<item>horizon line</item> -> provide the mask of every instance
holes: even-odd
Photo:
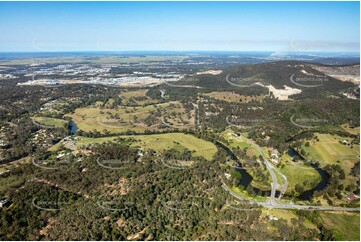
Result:
[[[4,51],[0,50],[0,53],[66,53],[87,52],[267,52],[286,53],[284,54],[291,53],[349,53],[360,54],[360,51],[334,51],[314,50],[310,51],[306,50],[300,50],[296,51],[294,50],[290,51],[268,50],[63,50],[41,51],[21,51],[23,50],[17,51]]]

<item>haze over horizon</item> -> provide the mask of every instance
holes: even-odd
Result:
[[[202,2],[38,2],[34,3],[20,2],[0,2],[0,32],[5,34],[0,35],[0,52],[23,51],[27,52],[80,51],[273,51],[278,54],[293,52],[360,52],[360,7],[359,2]]]

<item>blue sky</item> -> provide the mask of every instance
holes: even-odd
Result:
[[[359,52],[360,34],[360,9],[359,2],[0,2],[0,51],[118,51],[141,50],[174,50],[178,51],[197,50],[230,51],[276,51],[280,52],[299,51],[326,51]]]

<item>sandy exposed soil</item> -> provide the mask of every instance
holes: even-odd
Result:
[[[303,91],[301,90],[296,88],[292,88],[285,85],[284,84],[284,89],[277,89],[271,85],[266,85],[268,86],[263,85],[260,83],[255,83],[261,86],[266,87],[268,88],[270,92],[272,92],[274,96],[280,100],[289,100],[289,96],[301,93]]]
[[[116,222],[116,223],[119,228],[123,228],[126,224],[126,222],[124,220],[120,219]]]
[[[338,67],[332,66],[317,66],[315,65],[311,67],[325,74],[338,80],[343,81],[351,82],[355,84],[360,84],[360,65],[346,66],[336,66]]]
[[[140,231],[137,233],[133,235],[128,236],[127,239],[128,240],[136,240],[143,234],[144,234],[147,228],[148,227],[145,228],[141,231]]]
[[[131,188],[127,179],[126,178],[123,178],[119,179],[118,183],[112,184],[106,184],[103,186],[109,189],[109,192],[106,194],[113,195],[125,195],[129,192]]]
[[[220,70],[206,70],[208,71],[203,71],[195,73],[198,75],[207,74],[214,75],[218,75],[222,73],[224,71]]]

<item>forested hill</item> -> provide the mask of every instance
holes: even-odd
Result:
[[[279,61],[275,62],[240,65],[233,66],[224,70],[221,74],[217,75],[206,74],[189,76],[178,83],[197,86],[209,89],[217,89],[239,91],[249,94],[260,94],[268,89],[254,84],[261,84],[265,86],[271,85],[277,89],[284,89],[285,84],[288,87],[301,90],[302,92],[298,94],[292,95],[292,99],[316,98],[343,97],[342,93],[356,90],[358,86],[350,82],[344,82],[336,79],[322,72],[318,71],[315,67],[324,65],[305,62],[295,61]],[[328,66],[330,67],[339,68],[339,66]],[[359,68],[359,66],[354,66],[354,68]]]

